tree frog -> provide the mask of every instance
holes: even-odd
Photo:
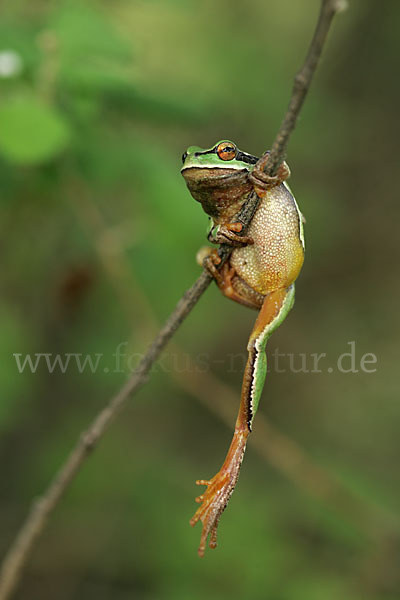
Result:
[[[210,242],[231,244],[234,249],[220,270],[216,269],[220,261],[216,248],[199,252],[198,259],[213,275],[219,288],[226,297],[259,311],[247,345],[248,357],[243,377],[240,405],[232,441],[224,462],[218,473],[209,480],[197,480],[196,484],[206,486],[206,490],[196,500],[200,506],[191,520],[193,526],[200,520],[203,526],[198,554],[203,557],[208,538],[211,549],[216,547],[218,522],[236,486],[248,436],[251,431],[266,376],[266,361],[265,348],[269,336],[284,320],[294,303],[294,283],[302,267],[304,255],[303,217],[285,180],[291,175],[287,163],[282,163],[275,177],[267,176],[263,170],[269,153],[264,155],[262,160],[238,149],[233,142],[224,139],[208,150],[192,146],[183,154],[181,171],[192,197],[201,203],[204,210],[211,218],[211,228],[208,237]],[[239,236],[243,226],[235,217],[254,189],[260,200],[246,236]]]

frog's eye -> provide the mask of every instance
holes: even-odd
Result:
[[[236,156],[236,152],[237,150],[235,145],[229,142],[223,142],[218,145],[216,150],[217,154],[220,159],[225,161],[229,161],[235,158]]]
[[[182,155],[182,163],[184,163],[188,155],[189,154],[185,151]]]

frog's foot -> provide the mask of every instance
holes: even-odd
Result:
[[[280,164],[276,175],[272,176],[268,175],[264,172],[264,168],[267,162],[270,153],[266,152],[260,161],[255,166],[253,170],[249,175],[249,178],[256,187],[261,188],[262,192],[282,183],[284,181],[290,177],[290,171],[289,167],[285,161]]]
[[[221,263],[221,259],[216,249],[212,249],[208,247],[202,247],[197,254],[197,262],[206,269],[212,276],[223,293],[229,297],[235,293],[232,284],[232,280],[236,272],[234,268],[232,268],[228,259],[219,270],[218,267]]]
[[[234,247],[239,247],[254,243],[253,239],[249,236],[244,235],[240,235],[240,233],[243,229],[243,224],[239,222],[227,223],[229,224],[219,225],[216,229],[216,233],[210,232],[208,238],[211,242],[220,244],[224,243]]]
[[[221,259],[219,255],[217,250],[206,246],[199,249],[196,256],[196,262],[201,266],[205,268],[212,276],[216,281],[219,286],[222,282],[223,278],[220,272],[217,267],[221,264]]]
[[[210,480],[197,480],[196,485],[207,485],[207,490],[197,498],[195,502],[202,503],[190,521],[192,527],[200,520],[203,525],[198,553],[201,558],[204,554],[208,539],[209,537],[209,547],[214,549],[217,545],[217,530],[220,518],[225,509],[234,490],[237,482],[249,432],[247,430],[242,432],[235,431],[234,437],[224,463],[219,472]]]

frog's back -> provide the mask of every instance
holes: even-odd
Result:
[[[264,295],[274,290],[287,287],[297,278],[304,260],[304,242],[301,215],[294,198],[284,183],[267,191],[262,199],[248,231],[248,235],[253,238],[255,244],[235,249],[231,256],[230,262],[237,274],[242,279],[254,290]]]

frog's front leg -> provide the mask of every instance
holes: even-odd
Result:
[[[225,243],[234,247],[240,247],[254,243],[253,239],[249,236],[244,235],[240,235],[240,233],[243,229],[243,224],[237,221],[237,222],[228,223],[220,225],[214,225],[211,229],[208,235],[208,239],[211,243],[220,244]]]
[[[271,292],[265,298],[252,332],[248,344],[248,358],[243,378],[240,406],[236,422],[233,438],[225,460],[219,472],[210,480],[197,480],[197,485],[207,485],[207,490],[195,500],[201,504],[190,522],[193,527],[200,519],[203,526],[198,554],[203,557],[208,538],[210,548],[215,548],[217,544],[217,529],[220,518],[235,488],[246,446],[247,439],[251,431],[254,417],[257,410],[264,383],[266,372],[266,365],[265,346],[270,335],[277,328],[287,315],[294,302],[294,284],[289,287]]]
[[[285,161],[281,163],[275,176],[270,176],[264,172],[264,168],[268,160],[270,153],[268,150],[255,166],[251,173],[249,173],[249,178],[256,188],[256,192],[260,195],[258,192],[261,187],[263,191],[280,184],[290,177],[290,169],[288,165]]]

